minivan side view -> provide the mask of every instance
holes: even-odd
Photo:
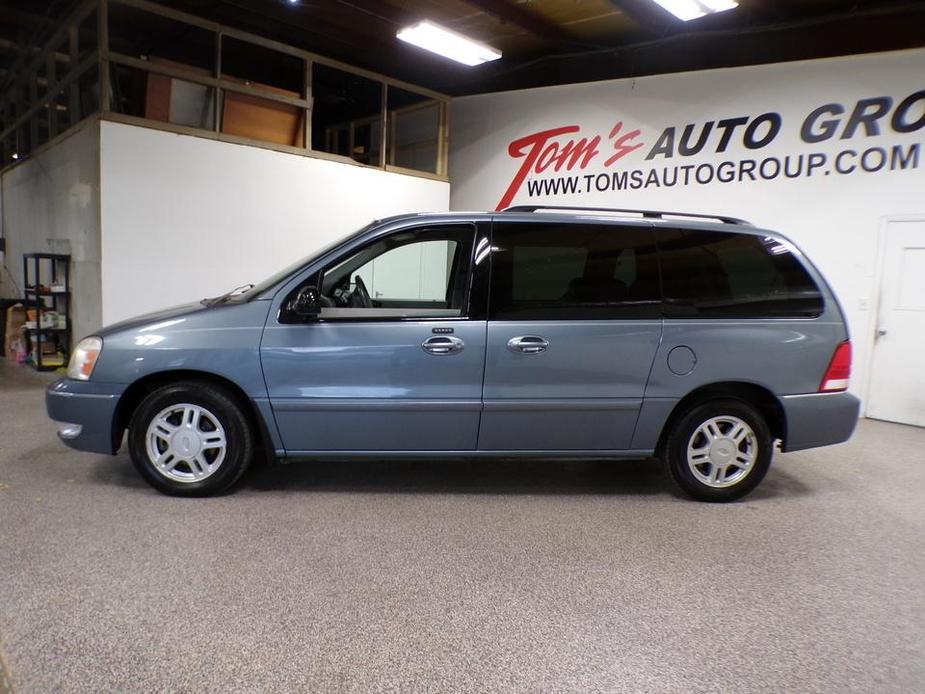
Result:
[[[785,452],[838,443],[850,438],[859,416],[859,400],[847,392],[852,351],[843,313],[826,281],[795,245],[782,235],[733,218],[653,211],[522,206],[500,212],[415,214],[383,219],[257,285],[110,326],[79,342],[65,377],[47,388],[46,405],[64,443],[78,450],[116,454],[125,438],[133,463],[150,484],[164,493],[197,497],[231,488],[258,455],[273,459],[455,457],[662,458],[680,489],[700,501],[730,501],[753,491],[768,471],[776,441]]]

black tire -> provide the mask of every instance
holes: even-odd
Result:
[[[724,398],[704,402],[694,405],[675,420],[667,437],[663,453],[664,460],[675,482],[687,494],[697,500],[711,502],[726,502],[740,499],[752,491],[762,480],[769,469],[773,454],[773,441],[766,421],[756,409],[744,401],[730,398]],[[713,418],[734,417],[748,425],[753,434],[737,445],[727,438],[726,449],[717,452],[727,459],[731,455],[736,458],[753,443],[756,448],[752,464],[743,474],[740,468],[732,465],[725,467],[708,461],[692,465],[688,463],[688,446],[693,443],[707,445],[705,436],[696,432]],[[720,475],[730,470],[728,486],[713,486],[699,477],[709,477],[714,467],[720,467]],[[729,429],[724,433],[732,433],[734,425],[728,422]],[[726,422],[720,421],[720,426],[726,426]],[[736,446],[730,452],[729,445]]]
[[[221,387],[201,382],[187,381],[163,386],[150,393],[140,404],[131,418],[128,433],[129,452],[136,469],[149,484],[162,493],[177,496],[205,496],[225,491],[237,482],[247,469],[254,454],[254,433],[242,408],[231,394]],[[215,469],[202,479],[177,480],[171,477],[157,467],[148,452],[148,428],[159,413],[179,404],[188,404],[205,411],[201,416],[203,423],[197,427],[197,432],[211,426],[212,418],[222,427],[225,442],[224,454]],[[174,475],[195,477],[193,461],[177,463]],[[204,446],[202,450],[205,456],[214,456],[210,462],[214,464],[218,456],[214,449],[210,451]],[[167,447],[166,440],[151,445]],[[217,428],[202,434],[218,433]],[[182,417],[182,411],[178,409],[176,416]]]

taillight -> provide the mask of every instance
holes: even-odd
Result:
[[[850,341],[845,341],[838,345],[834,353],[820,385],[819,392],[827,392],[844,391],[848,388],[850,376],[852,353]]]

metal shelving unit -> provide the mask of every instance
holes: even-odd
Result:
[[[23,255],[23,268],[25,304],[26,311],[34,311],[35,327],[26,327],[27,347],[33,358],[33,367],[40,371],[52,371],[67,364],[70,353],[71,336],[70,303],[71,296],[70,273],[70,255],[43,253],[28,253]],[[43,315],[52,311],[64,317],[64,325],[43,326]],[[54,359],[44,353],[44,345],[54,344],[56,350]],[[62,358],[56,356],[60,353]]]

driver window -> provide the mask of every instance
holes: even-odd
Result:
[[[459,317],[465,313],[474,228],[469,225],[452,227],[432,227],[400,232],[374,242],[324,271],[320,282],[321,318],[394,318]]]

